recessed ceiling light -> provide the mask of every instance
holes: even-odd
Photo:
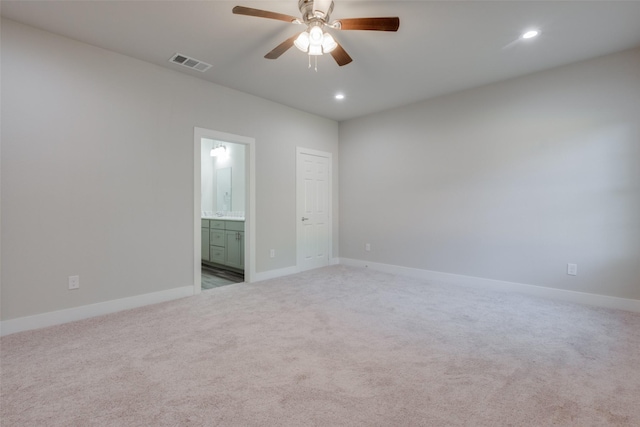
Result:
[[[524,33],[523,33],[521,37],[524,39],[528,39],[536,37],[539,33],[539,32],[535,30],[531,30]]]
[[[341,93],[339,93],[335,95],[335,99],[338,100],[343,100],[345,97],[345,95]]]

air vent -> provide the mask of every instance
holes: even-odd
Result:
[[[170,60],[170,62],[192,69],[194,69],[198,71],[203,72],[209,69],[212,65],[181,54],[176,53]]]

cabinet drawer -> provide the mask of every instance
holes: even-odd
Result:
[[[210,256],[209,261],[224,264],[226,255],[225,248],[216,246],[211,246],[210,249]]]
[[[210,228],[215,229],[220,229],[224,230],[225,228],[225,221],[221,220],[209,220],[210,225],[209,226]]]
[[[244,222],[242,221],[227,221],[226,224],[226,230],[237,231],[244,231]]]
[[[208,228],[210,227],[209,222],[209,220],[207,219],[201,219],[201,227],[204,228]]]
[[[224,247],[225,245],[225,232],[220,230],[216,230],[212,229],[211,231],[210,229],[210,240],[209,242],[211,246],[215,246]]]

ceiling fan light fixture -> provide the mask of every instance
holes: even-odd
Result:
[[[309,38],[309,34],[305,31],[301,33],[300,34],[294,42],[294,45],[300,50],[305,53],[308,51],[310,43]]]
[[[311,56],[314,56],[317,70],[317,57],[329,52],[339,67],[352,63],[352,59],[340,44],[335,41],[332,36],[324,32],[324,28],[340,30],[386,31],[395,32],[399,30],[399,17],[380,17],[352,18],[330,21],[334,6],[334,0],[298,0],[298,8],[303,18],[298,18],[294,16],[270,11],[241,6],[235,6],[232,10],[233,14],[265,18],[282,21],[293,24],[304,24],[308,27],[303,33],[292,36],[285,40],[265,55],[265,59],[277,59],[289,49],[295,45],[298,49],[308,54],[309,58],[309,67],[311,67]]]

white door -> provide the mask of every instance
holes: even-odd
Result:
[[[331,222],[330,207],[331,195],[330,186],[331,154],[302,149],[298,148],[297,156],[297,264],[300,271],[326,266],[329,264],[329,258],[331,235]]]

